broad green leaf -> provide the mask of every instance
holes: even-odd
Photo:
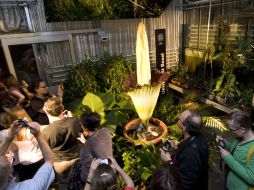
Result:
[[[97,96],[91,93],[87,93],[85,97],[83,99],[82,103],[84,106],[88,106],[93,112],[96,112],[103,116],[106,114],[103,114],[105,109],[104,110],[104,105],[101,99]]]
[[[152,174],[153,173],[146,171],[144,171],[141,176],[141,180],[142,178],[145,182]]]
[[[104,124],[106,125],[107,123],[112,125],[121,125],[128,122],[129,121],[129,117],[128,114],[125,114],[119,111],[110,111],[106,116],[106,120],[108,121]]]
[[[103,102],[105,107],[107,110],[112,108],[114,105],[115,103],[116,105],[115,97],[113,93],[104,93],[106,94],[101,94],[100,99],[101,97],[102,102]]]

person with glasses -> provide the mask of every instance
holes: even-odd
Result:
[[[228,142],[220,136],[217,136],[216,139],[217,142],[224,141],[226,145],[225,147],[218,146],[220,151],[221,156],[225,163],[225,169],[226,189],[231,190],[247,190],[254,187],[254,158],[253,154],[254,148],[254,134],[252,130],[252,124],[250,116],[246,113],[240,112],[234,112],[228,121],[229,128],[235,137],[231,142]]]
[[[43,109],[44,103],[51,97],[55,96],[53,93],[49,92],[48,91],[48,87],[45,81],[41,80],[36,80],[38,81],[33,81],[29,87],[29,91],[34,94],[34,96],[30,101],[30,105],[27,110],[28,113],[32,120],[37,122],[42,125],[47,125],[49,124],[49,120],[44,110]],[[63,94],[63,87],[62,85],[58,85],[58,89],[57,96],[62,102]]]
[[[208,190],[208,159],[209,153],[208,148],[208,144],[206,139],[202,137],[201,133],[202,119],[200,115],[196,111],[192,110],[186,110],[180,114],[179,119],[177,123],[178,126],[181,130],[183,135],[183,139],[177,147],[172,140],[168,140],[172,148],[176,150],[174,157],[171,157],[170,153],[164,149],[160,147],[160,155],[161,159],[167,163],[172,167],[174,167],[179,174],[182,186],[182,190]]]

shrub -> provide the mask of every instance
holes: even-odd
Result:
[[[96,57],[90,58],[83,60],[76,66],[71,70],[66,79],[64,83],[65,91],[64,98],[64,102],[67,103],[75,100],[84,96],[88,92],[94,93],[105,92],[111,92],[117,94],[123,93],[124,89],[124,82],[125,78],[133,72],[134,68],[134,64],[130,61],[126,60],[123,56],[114,55],[113,57],[108,54],[106,54],[100,59]]]
[[[124,82],[127,76],[132,74],[134,70],[134,65],[130,60],[126,60],[123,56],[119,55],[110,56],[109,54],[105,54],[101,62],[102,62],[101,67],[104,67],[99,70],[100,74],[97,76],[101,77],[98,79],[100,87],[102,92],[107,91],[114,93],[119,94],[124,92]]]
[[[99,60],[95,58],[90,58],[82,61],[69,72],[67,78],[64,82],[65,93],[64,94],[64,102],[68,103],[82,97],[88,92],[92,92],[94,93],[98,91],[99,89],[96,78],[97,71],[96,70]]]

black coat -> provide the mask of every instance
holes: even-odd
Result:
[[[175,161],[174,165],[175,165],[180,175],[183,190],[207,190],[208,188],[208,155],[209,157],[208,144],[207,142],[204,138],[200,136],[195,137],[193,136],[182,142],[178,145],[178,149],[175,156],[174,161]]]

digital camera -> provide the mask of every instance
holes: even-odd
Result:
[[[166,152],[169,152],[170,148],[171,150],[171,145],[169,140],[166,140],[163,145],[162,149]]]
[[[17,125],[21,125],[23,127],[29,127],[28,123],[25,119],[25,118],[21,119],[18,119],[17,123],[19,124]]]
[[[224,149],[226,149],[226,144],[224,140],[220,139],[218,142],[218,146]]]
[[[110,165],[111,164],[111,160],[107,158],[102,160],[101,159],[100,164],[105,164]]]

